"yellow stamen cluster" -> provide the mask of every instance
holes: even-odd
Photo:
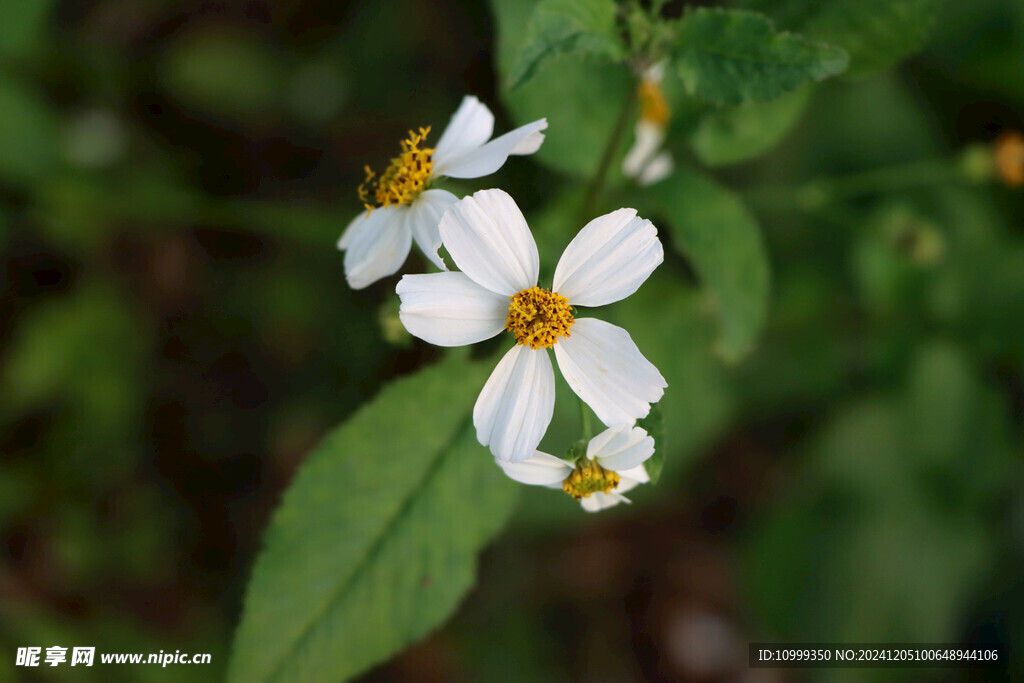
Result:
[[[643,79],[639,86],[639,92],[641,107],[640,119],[664,127],[669,123],[670,111],[666,99],[659,84],[649,79]]]
[[[528,345],[531,349],[551,348],[559,338],[570,336],[570,329],[574,322],[572,310],[567,298],[547,290],[535,286],[519,292],[511,297],[505,329],[513,333],[519,345]]]
[[[365,166],[366,178],[357,191],[360,198],[370,213],[375,208],[409,204],[424,190],[433,168],[433,148],[420,148],[431,128],[427,127],[420,128],[418,133],[409,130],[409,137],[401,142],[402,153],[393,159],[380,178],[374,181],[376,175],[369,166]]]
[[[1024,135],[1016,131],[1007,131],[1000,135],[995,142],[995,164],[1001,178],[1006,185],[1012,187],[1018,187],[1024,185]]]
[[[569,495],[578,500],[597,492],[608,493],[617,487],[620,481],[620,477],[616,472],[604,469],[594,461],[584,459],[563,482],[563,490]]]

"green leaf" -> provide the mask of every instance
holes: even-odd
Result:
[[[937,0],[830,0],[823,2],[816,0],[742,0],[742,6],[770,15],[782,29],[797,31],[811,39],[838,46],[847,51],[850,57],[849,76],[861,76],[888,68],[922,48],[933,25]]]
[[[340,680],[357,674],[428,633],[450,615],[474,580],[476,552],[502,527],[514,504],[515,487],[497,468],[487,450],[477,444],[468,415],[490,368],[457,360],[449,360],[390,385],[346,423],[328,436],[310,455],[275,513],[253,572],[230,666],[229,681],[285,681]]]
[[[159,65],[159,76],[162,83],[177,99],[186,105],[220,116],[235,118],[250,118],[262,115],[284,104],[288,68],[283,58],[268,49],[267,43],[256,40],[252,35],[223,28],[207,28],[201,31],[187,33],[173,42],[166,51]]]
[[[541,75],[530,80],[514,90],[504,89],[501,98],[518,126],[546,116],[549,124],[544,144],[532,158],[562,173],[589,178],[597,167],[608,138],[616,123],[620,108],[634,85],[628,70],[623,64],[599,64],[571,56],[562,55],[549,59]],[[534,0],[492,0],[491,6],[498,29],[497,54],[498,70],[506,83],[511,65],[523,40],[528,19],[535,4]],[[619,159],[632,140],[624,139]]]
[[[999,546],[988,520],[1014,486],[1012,437],[1000,398],[978,380],[964,351],[948,341],[929,340],[912,351],[904,389],[897,394],[872,395],[845,406],[826,422],[807,453],[788,464],[789,493],[780,489],[752,529],[747,573],[751,602],[772,636],[783,641],[826,636],[835,643],[849,640],[940,642],[950,639],[963,624],[963,607],[986,578]]]
[[[977,418],[980,389],[967,359],[961,350],[952,344],[934,341],[922,346],[911,360],[907,394],[907,416],[902,427],[917,435],[917,446],[922,460],[931,463],[953,462],[961,453],[970,451],[979,441],[970,424]]]
[[[34,410],[50,402],[66,402],[85,413],[93,430],[123,428],[129,417],[136,418],[140,367],[146,355],[147,332],[145,326],[121,293],[103,284],[88,283],[67,296],[54,298],[35,308],[21,322],[5,345],[5,359],[0,375],[6,390],[1,400],[5,409],[20,411]]]
[[[691,169],[682,167],[666,180],[649,188],[649,196],[657,211],[663,215],[674,245],[691,262],[707,291],[714,297],[723,324],[718,350],[726,360],[735,361],[748,352],[763,328],[767,314],[770,280],[770,267],[758,224],[739,198],[713,180]]]
[[[57,144],[59,140],[57,121],[53,110],[37,93],[0,73],[0,149],[4,150],[0,158],[0,181],[20,185],[31,184],[46,177],[58,163]]]
[[[0,56],[22,56],[30,53],[38,46],[42,44],[47,22],[55,0],[34,0],[27,2],[23,0],[0,1],[0,6],[4,19],[4,28],[0,33]]]
[[[673,63],[690,93],[715,103],[730,104],[773,99],[808,82],[819,81],[843,72],[849,59],[843,50],[826,45],[812,43],[797,35],[776,32],[770,20],[761,14],[745,11],[701,8],[684,16],[680,23]]]
[[[734,107],[709,109],[699,122],[689,138],[690,145],[700,161],[709,166],[720,166],[739,163],[756,157],[769,150],[791,131],[805,110],[811,98],[812,88],[804,87],[767,102],[751,102]]]
[[[66,476],[78,482],[123,476],[135,466],[136,450],[145,409],[146,379],[152,376],[148,366],[150,335],[147,321],[122,292],[104,283],[87,280],[68,293],[47,299],[22,318],[6,342],[4,362],[0,370],[0,383],[5,388],[0,398],[0,414],[30,414],[39,410],[52,410],[58,417],[33,450],[59,453],[59,464],[51,469],[51,477]]]
[[[616,32],[616,6],[614,0],[542,0],[535,8],[528,23],[525,39],[510,70],[509,79],[510,88],[514,88],[531,78],[544,63],[557,55],[564,54],[594,56],[612,60],[621,60],[625,55],[624,47]]]

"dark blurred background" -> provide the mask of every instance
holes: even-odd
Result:
[[[415,369],[437,355],[396,328],[393,279],[356,293],[346,287],[335,240],[360,207],[356,193],[364,164],[382,169],[409,128],[431,124],[438,135],[464,94],[476,94],[496,112],[498,133],[518,124],[502,109],[494,63],[495,24],[487,3],[461,1],[368,3],[315,1],[5,0],[0,31],[0,523],[0,646],[9,665],[18,646],[93,645],[106,652],[211,651],[213,665],[150,671],[126,666],[54,671],[0,668],[0,680],[42,680],[55,674],[75,680],[216,680],[222,677],[247,577],[266,519],[310,447],[390,378]],[[365,680],[606,681],[1007,680],[1024,670],[1022,654],[1007,669],[979,672],[794,672],[746,669],[746,643],[752,640],[998,642],[1022,652],[1024,507],[1019,496],[1024,412],[1024,194],[997,184],[949,183],[855,193],[835,206],[803,212],[758,205],[758,187],[953,155],[1023,124],[1024,8],[1013,0],[945,4],[926,52],[885,76],[823,84],[787,138],[762,159],[716,171],[725,184],[750,194],[775,268],[769,328],[752,356],[726,365],[712,352],[715,322],[697,281],[661,312],[656,282],[631,315],[663,314],[676,339],[652,356],[681,374],[663,482],[637,494],[632,508],[590,517],[548,491],[523,491],[523,509],[482,560],[479,585],[448,625]],[[504,186],[529,215],[571,182],[528,158],[469,188]],[[672,133],[682,159],[691,131]]]

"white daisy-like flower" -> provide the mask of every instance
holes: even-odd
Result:
[[[590,307],[618,302],[636,291],[663,259],[663,249],[652,222],[639,218],[635,209],[621,209],[590,221],[567,246],[555,270],[552,291],[538,287],[539,257],[536,243],[519,208],[507,193],[496,189],[480,191],[452,205],[441,218],[440,231],[445,248],[461,271],[404,276],[396,288],[401,301],[399,316],[409,333],[439,346],[460,346],[485,340],[507,329],[518,343],[504,355],[482,389],[472,413],[478,440],[503,461],[522,461],[532,456],[552,418],[555,395],[554,375],[547,349],[552,348],[566,382],[607,426],[631,424],[648,414],[651,403],[659,401],[667,384],[659,372],[640,352],[625,329],[594,318],[575,318],[572,305]]]
[[[589,440],[585,456],[576,464],[537,450],[528,460],[520,462],[495,461],[510,478],[522,483],[563,490],[581,503],[586,511],[593,512],[613,506],[621,502],[630,502],[623,494],[638,485],[650,481],[643,463],[653,455],[655,449],[654,440],[640,427],[617,426],[608,429]]]
[[[337,244],[339,250],[345,251],[344,266],[347,281],[353,289],[361,289],[397,271],[408,256],[413,238],[428,258],[441,270],[447,270],[437,252],[441,244],[437,225],[446,208],[459,199],[453,193],[429,187],[439,177],[474,178],[497,172],[510,155],[532,154],[540,148],[547,125],[546,119],[537,120],[489,141],[493,131],[494,115],[475,97],[466,95],[434,148],[423,147],[430,128],[422,128],[401,142],[402,151],[379,177],[366,166],[367,179],[359,189],[359,195],[367,210],[350,221]]]
[[[668,176],[674,169],[674,160],[669,152],[661,150],[670,116],[670,111],[661,87],[664,66],[661,62],[648,68],[641,79],[639,86],[641,112],[635,127],[635,142],[624,158],[622,164],[623,174],[636,180],[637,184],[643,186],[654,184]]]

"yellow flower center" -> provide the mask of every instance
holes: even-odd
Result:
[[[563,482],[563,490],[577,501],[596,492],[608,493],[617,487],[620,481],[620,476],[616,472],[604,469],[594,461],[584,460],[585,464],[580,464]]]
[[[995,163],[1000,176],[1006,185],[1012,187],[1024,186],[1024,135],[1016,131],[1007,131],[1000,135],[995,142]]]
[[[357,191],[360,198],[370,213],[375,208],[410,204],[425,188],[433,167],[434,148],[419,148],[430,131],[430,127],[420,128],[418,133],[409,130],[409,137],[401,142],[402,153],[391,160],[389,166],[379,178],[375,180],[376,175],[369,166],[365,166],[366,178]]]
[[[532,349],[551,348],[560,337],[570,337],[570,329],[574,322],[571,306],[566,298],[556,293],[535,286],[519,292],[511,297],[505,329],[513,333],[519,345],[527,345]]]
[[[670,117],[670,111],[665,97],[659,84],[651,80],[643,79],[639,86],[639,92],[641,107],[640,119],[663,127],[667,125]]]

